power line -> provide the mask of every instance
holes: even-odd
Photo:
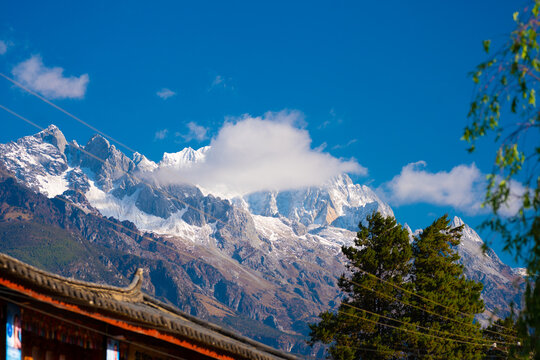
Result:
[[[383,296],[388,298],[392,300],[395,300],[405,305],[419,310],[432,315],[437,316],[446,320],[452,321],[458,323],[458,324],[467,326],[473,328],[477,329],[473,324],[465,323],[459,321],[453,318],[448,317],[425,309],[413,304],[408,303],[403,300],[384,293],[378,291],[349,279],[347,281],[355,285],[378,294],[379,296]],[[483,331],[495,334],[501,336],[518,339],[518,337],[501,333],[486,329],[483,330]]]
[[[446,331],[442,330],[431,329],[423,326],[405,322],[398,319],[393,318],[389,317],[357,307],[348,303],[342,302],[342,306],[343,305],[356,310],[361,311],[368,314],[376,316],[408,326],[415,326],[423,330],[432,331],[450,336],[454,336],[476,341],[481,341],[484,343],[488,343],[491,341],[476,338],[469,336],[457,334],[450,333]],[[505,345],[510,343],[504,342]]]
[[[426,336],[446,341],[455,342],[477,346],[484,347],[492,345],[486,344],[482,344],[465,341],[456,339],[446,338],[431,334],[424,333],[413,330],[395,326],[388,324],[380,323],[380,322],[353,314],[348,313],[338,309],[338,312],[347,316],[358,318],[372,323],[378,325],[391,328],[402,331],[412,333],[418,335]]]
[[[453,311],[466,317],[474,317],[476,314],[471,314],[465,313],[451,307],[444,305],[414,292],[406,289],[398,285],[383,279],[373,274],[362,269],[356,269],[362,273],[370,277],[371,277],[405,292],[417,297],[423,300],[427,301],[451,311]],[[507,330],[507,328],[500,326],[496,324],[491,324],[497,327]]]

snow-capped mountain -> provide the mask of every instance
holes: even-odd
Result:
[[[32,136],[28,136],[8,144],[0,144],[0,152],[7,168],[13,172],[21,181],[30,187],[50,197],[61,194],[68,189],[70,174],[74,169],[69,168],[65,154],[67,142],[64,136],[56,126],[52,125],[44,131]]]
[[[347,174],[343,174],[332,179],[320,187],[312,187],[304,189],[275,192],[259,192],[247,195],[244,199],[250,212],[257,215],[276,217],[284,217],[308,227],[313,226],[331,226],[356,231],[359,222],[375,211],[379,211],[386,216],[394,216],[392,209],[386,204],[368,187],[364,185],[354,184]]]
[[[181,168],[188,167],[195,163],[204,161],[206,154],[211,147],[207,146],[199,149],[195,150],[190,147],[184,149],[178,152],[174,153],[169,153],[165,152],[162,159],[159,164],[160,167],[168,167]]]
[[[170,262],[170,268],[182,267],[176,275],[170,275],[172,283],[190,278],[196,302],[177,305],[202,315],[223,318],[235,315],[261,322],[291,336],[306,335],[306,323],[317,321],[318,313],[334,305],[340,296],[336,286],[337,279],[345,271],[340,246],[352,244],[358,224],[374,211],[393,216],[393,210],[367,186],[353,183],[345,173],[320,186],[296,190],[256,192],[240,198],[224,199],[210,194],[191,184],[161,185],[151,179],[154,172],[169,168],[182,169],[204,161],[210,147],[195,150],[188,148],[176,153],[166,153],[158,164],[136,152],[131,159],[98,134],[82,146],[73,141],[68,143],[60,130],[52,124],[44,131],[7,144],[0,144],[0,160],[21,183],[50,198],[61,194],[89,212],[133,223],[138,229],[165,237],[167,244],[186,256],[197,260],[184,260],[181,264]],[[489,312],[506,311],[508,300],[519,300],[519,291],[510,286],[521,279],[514,270],[503,264],[492,251],[485,257],[481,251],[482,241],[472,229],[465,225],[462,244],[458,247],[469,276],[485,283],[484,297]],[[276,345],[288,351],[294,346],[305,346],[288,338]],[[130,254],[141,253],[136,242],[128,244]],[[170,261],[172,254],[155,254],[163,261]],[[168,300],[178,302],[184,297],[174,296]],[[459,226],[462,221],[456,218],[453,225]]]

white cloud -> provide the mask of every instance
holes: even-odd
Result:
[[[487,211],[481,207],[484,198],[486,187],[486,176],[477,168],[475,164],[454,166],[449,172],[443,171],[432,173],[425,170],[426,164],[423,160],[402,167],[401,173],[388,182],[381,185],[378,190],[389,202],[395,205],[400,205],[418,203],[425,203],[442,206],[450,206],[471,215]],[[511,196],[507,204],[499,210],[502,216],[514,215],[519,207],[519,198],[524,192],[523,186],[514,181],[511,185]]]
[[[217,75],[214,79],[211,85],[211,87],[213,87],[217,86],[221,84],[224,84],[224,79],[221,75]]]
[[[171,90],[167,88],[163,88],[157,92],[156,93],[157,96],[165,100],[176,95],[176,92]]]
[[[332,147],[332,149],[342,149],[346,148],[350,146],[358,141],[357,139],[352,139],[347,142],[348,143],[342,144],[338,144]]]
[[[0,55],[2,55],[6,53],[8,47],[6,42],[2,40],[0,40]]]
[[[89,79],[88,74],[84,74],[78,77],[72,76],[66,78],[63,74],[64,69],[60,67],[55,67],[49,68],[44,65],[40,55],[33,55],[28,59],[20,63],[13,68],[12,73],[17,81],[32,90],[40,93],[48,98],[55,99],[76,98],[80,99],[84,97]]]
[[[160,130],[155,133],[154,140],[162,140],[166,138],[168,134],[169,130],[167,129],[163,129],[161,130]]]
[[[363,174],[368,171],[354,160],[345,161],[333,157],[329,154],[311,148],[311,139],[307,131],[291,125],[296,121],[289,111],[279,113],[268,113],[263,117],[244,116],[236,121],[226,122],[217,135],[211,142],[211,148],[206,154],[206,160],[191,167],[179,170],[171,169],[164,169],[155,174],[157,180],[163,183],[178,183],[185,182],[197,184],[204,188],[225,196],[240,195],[263,190],[281,190],[320,185],[332,177],[345,172]],[[298,117],[302,113],[295,112]]]
[[[294,127],[302,128],[306,128],[308,124],[306,122],[304,113],[298,110],[290,109],[285,109],[277,112],[271,111],[266,112],[263,117],[265,120],[279,122],[288,124]]]
[[[522,204],[523,196],[526,192],[526,188],[520,183],[516,181],[510,181],[510,193],[508,198],[505,204],[499,209],[499,213],[503,216],[511,216],[516,215],[520,208]]]
[[[196,122],[190,122],[186,125],[189,131],[187,134],[183,134],[179,132],[175,133],[175,136],[180,137],[181,137],[186,141],[190,141],[194,139],[198,141],[202,141],[207,139],[208,138],[207,133],[208,129],[195,123]]]

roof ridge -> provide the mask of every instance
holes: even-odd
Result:
[[[49,272],[28,264],[1,252],[0,254],[0,268],[10,268],[12,271],[20,273],[23,277],[28,278],[29,276],[27,272],[29,271],[37,273],[42,276],[45,276],[68,284],[75,287],[83,288],[90,291],[106,291],[110,293],[116,293],[121,296],[130,295],[139,295],[142,297],[143,268],[138,268],[133,277],[129,285],[125,287],[120,287],[75,279],[66,277]],[[10,266],[9,262],[14,263]]]

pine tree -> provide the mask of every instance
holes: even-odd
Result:
[[[509,316],[503,319],[499,319],[489,326],[482,330],[484,338],[492,343],[494,345],[486,350],[484,359],[489,360],[493,359],[506,360],[514,360],[528,358],[520,355],[521,351],[520,343],[521,345],[524,341],[516,337],[518,334],[518,326],[513,308]]]
[[[474,322],[474,315],[482,312],[485,307],[480,297],[482,284],[465,278],[463,271],[463,266],[458,263],[459,257],[456,248],[460,240],[462,227],[450,229],[448,217],[444,215],[423,231],[415,240],[413,244],[414,265],[412,271],[412,279],[415,293],[432,301],[427,301],[418,297],[410,298],[418,306],[428,311],[421,311],[414,308],[410,310],[411,321],[421,326],[429,328],[432,334],[439,337],[431,337],[420,335],[409,336],[407,342],[410,349],[421,349],[423,354],[422,358],[431,359],[439,358],[443,354],[445,359],[481,359],[486,348],[473,343],[485,343],[480,330],[480,325]],[[455,321],[451,321],[429,313],[439,314]],[[459,340],[453,342],[449,338]],[[432,302],[444,305],[437,305]]]
[[[367,218],[367,227],[360,224],[354,246],[341,248],[349,261],[348,268],[352,273],[348,276],[342,275],[338,285],[347,296],[343,301],[336,313],[328,311],[321,314],[321,322],[311,325],[311,343],[319,341],[331,345],[329,349],[330,357],[334,359],[380,359],[403,358],[404,355],[398,345],[403,337],[402,332],[394,328],[403,326],[391,319],[406,321],[404,305],[396,299],[401,299],[406,295],[386,282],[402,287],[407,286],[405,280],[410,271],[412,250],[409,239],[409,233],[391,217],[384,217],[378,212]],[[385,281],[379,281],[377,277]]]

